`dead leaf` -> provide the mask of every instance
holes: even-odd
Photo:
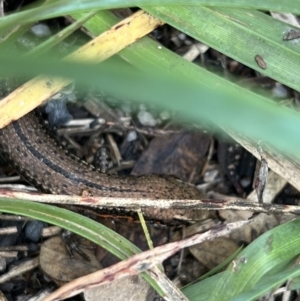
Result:
[[[50,277],[59,285],[62,285],[73,280],[77,278],[91,273],[101,269],[100,263],[96,260],[91,251],[92,250],[82,249],[83,253],[84,252],[90,257],[91,261],[88,261],[84,259],[79,255],[75,253],[72,259],[65,246],[65,244],[60,236],[55,237],[51,238],[42,244],[40,254],[40,265],[43,271]]]
[[[180,179],[185,182],[195,183],[199,176],[205,162],[204,157],[208,150],[211,139],[209,135],[199,132],[196,133],[192,132],[183,132],[181,133],[171,134],[159,137],[155,137],[150,143],[148,149],[141,155],[132,172],[133,175],[158,174],[172,175]]]
[[[263,213],[261,213],[253,219],[252,223],[247,225],[241,229],[236,230],[231,233],[230,237],[239,243],[244,241],[248,243],[252,242],[252,241],[263,233],[273,228],[279,224],[278,218],[274,215],[270,215]],[[230,222],[249,219],[253,214],[253,212],[245,211],[238,211],[224,210],[222,213],[222,218],[226,217],[226,222]]]
[[[210,270],[215,267],[226,259],[236,251],[239,247],[237,243],[233,240],[227,237],[218,237],[211,241],[206,241],[200,244],[190,247],[189,250],[193,255],[193,256],[197,258],[199,262],[206,266]]]
[[[155,293],[154,289],[139,275],[127,277],[117,280],[112,283],[101,286],[96,287],[89,289],[84,292],[84,296],[86,301],[99,301],[97,300],[106,301],[112,301],[110,300],[119,301],[127,300],[134,301],[142,301],[153,300]]]

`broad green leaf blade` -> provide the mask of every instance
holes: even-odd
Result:
[[[189,286],[183,289],[184,294],[188,297],[190,301],[211,300],[231,300],[237,301],[254,300],[291,278],[297,277],[300,273],[299,266],[289,268],[291,262],[300,252],[300,248],[298,238],[298,231],[300,223],[300,219],[298,219],[277,227],[267,232],[254,241],[240,253],[236,259],[232,262],[226,271]]]
[[[288,289],[291,290],[296,290],[300,289],[300,276],[296,277],[294,277],[290,282],[289,280]]]
[[[162,5],[173,5],[177,4],[186,5],[194,5],[201,4],[211,6],[222,6],[242,8],[250,8],[264,10],[292,12],[300,14],[300,1],[298,0],[291,1],[287,0],[267,0],[263,1],[251,0],[247,1],[247,0],[194,0],[104,0],[100,1],[96,0],[59,0],[61,1],[53,0],[49,0],[45,2],[41,1],[30,6],[30,9],[14,14],[2,18],[0,30],[15,24],[25,24],[28,22],[33,22],[44,19],[47,19],[76,12],[102,9],[102,10],[114,8],[143,6]]]
[[[195,283],[200,281],[217,274],[220,271],[226,267],[242,250],[243,248],[242,246],[222,262],[212,269],[194,281]],[[188,284],[181,289],[187,289],[190,285],[194,284],[194,283],[190,283]]]
[[[195,284],[194,284],[182,289],[182,291],[185,295],[190,301],[207,301],[211,295],[222,276],[224,272],[223,272],[221,273],[220,273],[205,279]]]
[[[214,301],[216,300],[221,301],[231,300],[236,297],[251,290],[255,290],[257,285],[269,271],[291,260],[300,254],[300,239],[299,235],[300,219],[295,220],[279,226],[263,234],[242,251],[222,275],[213,292],[209,300]],[[277,284],[280,283],[291,276],[298,275],[299,270],[292,269],[289,271],[283,271],[279,278],[269,278]],[[264,292],[272,286],[271,280],[270,282],[266,279],[264,283],[255,294],[259,291]]]
[[[216,284],[219,280],[222,274],[217,272],[221,270],[225,267],[240,253],[243,247],[241,247],[237,250],[225,260],[217,266],[194,281],[192,283],[188,284],[181,289],[184,294],[189,298],[190,301],[195,300],[199,301],[202,300],[204,301],[208,299]]]
[[[288,280],[292,278],[296,277],[300,275],[300,268],[298,267],[294,267],[294,268],[287,270],[284,271],[270,277],[266,277],[251,290],[251,291],[243,293],[233,299],[232,301],[240,301],[249,300],[247,301],[255,300],[269,292],[282,284]]]
[[[300,40],[284,41],[283,38],[291,29],[298,31],[300,29],[277,20],[263,13],[252,10],[224,8],[199,6],[167,6],[145,7],[145,10],[167,23],[200,41],[250,67],[255,70],[280,82],[296,90],[300,91],[299,80],[300,82],[300,75],[298,71],[300,68]],[[266,65],[265,69],[261,68],[256,61],[257,54],[263,59]]]
[[[292,278],[299,277],[300,271],[300,267],[297,267],[280,272],[277,274],[263,279],[251,290],[247,292],[244,292],[230,300],[233,301],[245,301],[256,300],[270,291],[288,280]],[[186,288],[182,290],[184,294],[188,297],[190,301],[204,301],[208,300],[211,294],[215,289],[224,273],[223,272],[211,277],[206,279],[200,282]],[[227,290],[231,289],[230,285],[229,283]],[[292,290],[294,288],[290,287],[288,288]],[[244,279],[246,283],[248,279]]]

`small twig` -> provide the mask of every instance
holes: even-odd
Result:
[[[146,223],[142,212],[141,209],[138,209],[137,212],[142,228],[147,242],[148,244],[149,249],[153,249],[154,248],[152,240]]]
[[[275,172],[288,182],[298,190],[300,191],[300,163],[294,159],[284,154],[280,154],[279,152],[276,152],[269,147],[265,146],[264,149],[264,155],[266,159],[271,170]],[[256,148],[257,144],[249,139],[234,132],[226,127],[225,131],[235,140],[256,157],[259,159],[260,155]]]
[[[266,185],[264,191],[264,203],[273,203],[273,202],[278,194],[280,193],[287,183],[284,179],[271,170],[268,173]],[[247,196],[247,200],[250,202],[258,202],[257,192],[254,190]]]
[[[5,16],[4,9],[4,4],[3,6],[4,0],[0,0],[0,16],[1,18]]]
[[[16,226],[14,226],[10,227],[0,228],[0,235],[5,235],[14,234],[18,232],[18,230]]]
[[[0,183],[10,183],[20,181],[20,176],[7,176],[9,177],[1,178],[0,179]]]
[[[0,215],[0,220],[5,221],[3,220],[10,221],[31,221],[32,219],[33,218],[23,217],[25,216],[13,215]]]
[[[22,251],[24,252],[29,250],[29,249],[27,245],[18,245],[14,246],[1,246],[0,248],[0,252],[11,251]]]
[[[43,228],[42,232],[42,236],[43,238],[55,236],[60,234],[62,230],[60,227],[54,226],[49,226],[51,227]]]
[[[177,134],[182,132],[182,130],[173,130],[157,129],[147,128],[145,129],[139,128],[135,126],[128,126],[124,124],[122,125],[128,130],[134,130],[142,134],[150,136],[159,137],[168,135],[173,134]]]
[[[11,251],[7,252],[3,251],[0,251],[0,258],[14,258],[16,259],[18,255],[18,252],[16,251]]]
[[[0,283],[3,283],[9,281],[9,280],[14,278],[17,276],[34,269],[35,268],[39,266],[39,257],[36,257],[21,264],[15,268],[11,269],[10,271],[5,274],[0,276]]]
[[[257,193],[258,201],[259,203],[263,203],[263,194],[266,186],[268,173],[268,165],[267,161],[264,156],[262,148],[260,143],[259,142],[257,149],[261,157],[259,170],[258,171],[257,176],[255,180],[255,188]]]
[[[57,195],[17,192],[0,189],[0,198],[19,199],[37,202],[57,204],[78,205],[110,209],[113,208],[123,208],[129,211],[136,211],[136,207],[145,208],[176,209],[205,210],[246,210],[256,212],[260,212],[269,214],[273,213],[277,214],[279,213],[283,214],[290,213],[300,215],[300,206],[252,203],[244,199],[232,197],[228,197],[220,199],[185,200],[163,199],[142,199],[126,198],[92,197],[86,197],[62,195]],[[209,195],[213,197],[214,193]]]

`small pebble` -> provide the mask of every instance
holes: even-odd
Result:
[[[0,258],[0,272],[2,273],[6,271],[7,264],[6,263],[6,259],[4,258]]]
[[[65,100],[63,99],[59,99],[59,98],[55,100],[48,101],[45,108],[45,112],[48,114],[48,121],[51,126],[60,126],[74,118],[72,116],[69,112],[66,106]]]
[[[160,117],[163,121],[171,119],[170,118],[170,112],[166,111],[164,111],[160,113]]]
[[[39,23],[31,27],[30,31],[37,37],[40,38],[42,38],[50,36],[52,33],[50,29],[47,25],[43,23]]]
[[[186,38],[186,34],[182,33],[180,33],[179,32],[178,37],[180,40],[185,40]]]
[[[146,111],[147,109],[145,105],[144,104],[140,104],[139,109],[141,111]]]
[[[127,141],[129,142],[133,141],[137,139],[137,135],[136,131],[129,131],[127,135]]]
[[[123,103],[121,106],[122,111],[127,115],[130,115],[132,112],[132,108],[130,103]]]
[[[277,82],[276,81],[275,86],[272,90],[273,96],[277,98],[287,98],[288,96],[288,92],[286,88],[281,84]]]
[[[205,172],[203,180],[205,181],[203,182],[209,183],[216,179],[216,176],[217,178],[219,172],[217,171],[219,170],[212,170]]]
[[[25,231],[25,237],[33,242],[38,242],[40,239],[44,225],[44,223],[43,222],[34,220],[35,221],[30,221],[26,224]]]
[[[243,178],[240,180],[241,187],[242,186],[244,188],[246,188],[250,186],[251,182],[251,178],[247,177]]]
[[[158,123],[157,122],[149,112],[145,111],[140,111],[138,114],[138,118],[141,124],[145,126],[154,126]]]

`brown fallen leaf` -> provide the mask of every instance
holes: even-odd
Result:
[[[99,301],[97,300],[106,301],[112,301],[110,300],[119,301],[127,300],[134,301],[149,301],[154,299],[155,295],[155,291],[142,277],[138,275],[134,275],[120,279],[106,285],[96,287],[89,289],[84,292],[84,297],[86,301]]]
[[[62,285],[73,280],[77,278],[91,273],[101,269],[100,263],[96,260],[91,251],[92,250],[82,249],[83,252],[87,253],[91,260],[92,261],[87,261],[79,255],[75,253],[73,258],[71,258],[69,253],[66,248],[65,244],[60,236],[55,237],[51,238],[42,244],[40,254],[40,265],[43,271],[50,277],[59,285]]]
[[[185,132],[170,134],[152,139],[147,150],[144,151],[137,162],[132,172],[133,175],[156,174],[172,175],[185,182],[195,183],[198,179],[205,162],[204,158],[208,150],[211,139],[210,135],[199,132]]]
[[[236,251],[239,247],[237,243],[233,240],[227,237],[218,237],[211,241],[206,241],[200,244],[190,247],[189,250],[197,260],[207,267],[210,271],[212,269],[221,263]]]

